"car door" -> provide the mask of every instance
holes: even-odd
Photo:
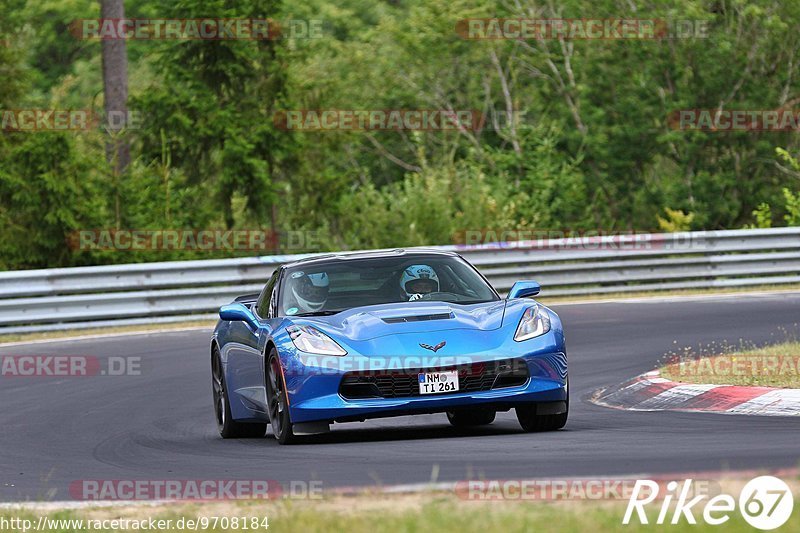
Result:
[[[271,304],[274,299],[275,291],[282,269],[277,269],[263,289],[257,301],[249,307],[257,319],[259,326],[255,328],[245,322],[238,322],[233,325],[230,335],[228,358],[230,369],[229,376],[232,382],[232,390],[247,410],[254,411],[249,414],[259,419],[267,414],[266,394],[264,376],[264,350],[272,330],[272,317]],[[238,410],[231,404],[235,417]]]

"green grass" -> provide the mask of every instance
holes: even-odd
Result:
[[[635,519],[632,525],[622,526],[625,502],[572,502],[550,503],[525,501],[507,502],[470,502],[459,500],[451,494],[438,493],[412,496],[365,496],[329,499],[321,501],[285,501],[254,503],[191,505],[176,504],[157,507],[142,507],[50,512],[48,517],[64,519],[107,519],[123,517],[139,519],[152,518],[172,519],[221,516],[268,517],[269,531],[292,531],[315,532],[345,531],[349,533],[416,532],[488,532],[493,531],[522,532],[535,531],[550,532],[651,531],[662,526],[653,525],[659,509],[659,503],[647,508],[650,525],[641,525]],[[702,524],[702,509],[694,514],[701,525],[692,526],[683,521],[677,526],[667,526],[673,531],[720,531],[719,527]],[[725,531],[753,531],[735,510],[724,527]],[[36,523],[40,514],[28,511],[18,513],[2,511],[0,517],[24,517]],[[800,513],[795,511],[783,530],[800,530]],[[218,527],[204,531],[244,531],[239,529]],[[77,530],[67,527],[48,529],[55,533]],[[20,532],[10,529],[0,529],[2,533]],[[179,531],[175,527],[161,531]],[[103,531],[120,531],[120,529],[106,529]]]
[[[753,347],[735,350],[725,350],[722,354],[700,357],[690,352],[685,352],[677,357],[677,361],[661,367],[661,377],[675,381],[689,383],[743,385],[741,386],[760,386],[784,388],[800,388],[800,340],[789,341],[759,348]]]

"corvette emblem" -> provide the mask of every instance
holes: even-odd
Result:
[[[443,341],[438,344],[434,346],[433,346],[426,344],[421,343],[420,346],[425,349],[432,350],[430,351],[436,352],[440,349],[444,347],[446,345],[446,341]]]

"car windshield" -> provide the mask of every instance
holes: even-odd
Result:
[[[437,301],[464,305],[499,300],[498,296],[472,266],[457,256],[421,254],[392,257],[377,257],[315,261],[288,268],[284,274],[279,297],[280,315],[301,316],[333,314],[354,307],[392,303]]]

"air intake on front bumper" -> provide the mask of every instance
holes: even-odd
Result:
[[[418,374],[423,371],[437,371],[458,370],[460,387],[457,393],[486,391],[496,389],[524,385],[529,377],[528,367],[523,359],[510,359],[504,360],[474,363],[466,365],[436,368],[349,372],[342,379],[338,393],[346,399],[391,398],[420,396]]]

